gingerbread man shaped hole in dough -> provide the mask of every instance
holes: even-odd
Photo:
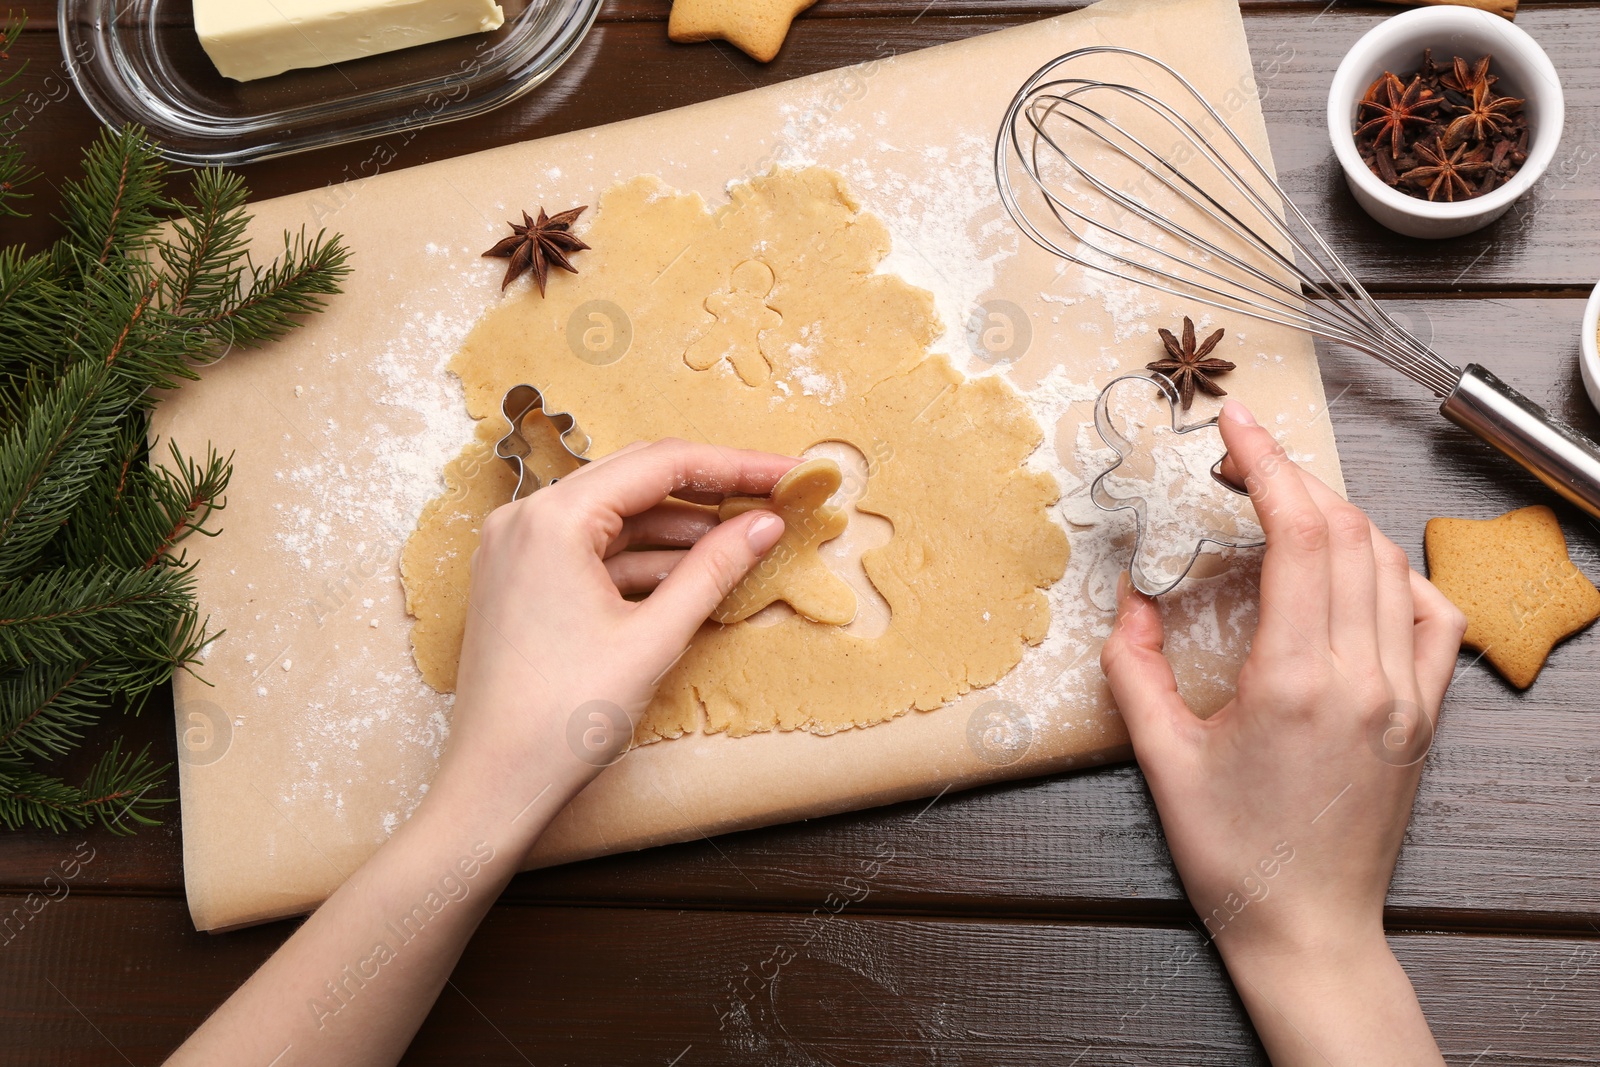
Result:
[[[838,626],[848,625],[856,616],[857,602],[854,590],[825,565],[817,548],[843,533],[849,521],[844,511],[827,503],[842,485],[841,469],[832,459],[814,459],[800,463],[777,481],[770,498],[733,497],[723,502],[718,513],[724,521],[754,509],[774,510],[784,521],[786,529],[777,544],[716,609],[711,617],[724,625],[740,621],[780,599],[811,621]]]
[[[704,301],[704,308],[718,320],[704,335],[689,346],[684,355],[686,364],[696,370],[709,370],[726,358],[742,381],[751,386],[763,385],[770,376],[772,360],[761,348],[761,334],[782,324],[781,315],[765,303],[775,284],[775,276],[770,267],[758,260],[747,260],[735,267],[731,273],[729,289],[712,294]]]

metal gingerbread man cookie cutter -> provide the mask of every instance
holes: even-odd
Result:
[[[1181,423],[1179,390],[1167,376],[1132,373],[1113,378],[1102,390],[1095,402],[1095,425],[1100,437],[1116,454],[1116,460],[1092,481],[1089,498],[1095,507],[1104,512],[1126,511],[1133,514],[1135,521],[1134,544],[1128,570],[1133,586],[1145,595],[1158,596],[1172,590],[1188,575],[1208,545],[1226,549],[1258,548],[1266,542],[1259,540],[1240,541],[1215,531],[1208,531],[1198,539],[1178,575],[1166,581],[1153,580],[1145,571],[1142,550],[1149,531],[1149,508],[1144,496],[1117,497],[1105,488],[1105,481],[1122,466],[1135,445],[1115,429],[1110,410],[1111,394],[1121,385],[1136,382],[1158,389],[1167,402],[1173,433],[1186,434],[1219,427],[1217,416],[1191,424]],[[1212,479],[1235,495],[1249,495],[1245,489],[1229,481],[1221,472],[1222,456],[1210,468]]]
[[[507,391],[502,400],[502,413],[509,426],[509,431],[496,442],[495,455],[508,463],[518,476],[512,499],[517,500],[558,479],[543,481],[525,462],[532,452],[532,445],[523,435],[523,427],[528,416],[539,414],[546,418],[557,431],[560,444],[567,453],[581,465],[590,461],[586,454],[592,442],[570,413],[552,410],[546,406],[543,394],[536,386],[520,384]]]

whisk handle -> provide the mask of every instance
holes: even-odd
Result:
[[[1480,438],[1511,458],[1560,495],[1596,518],[1600,518],[1600,445],[1559,420],[1478,365],[1468,365],[1455,389],[1446,397],[1439,411],[1447,418]]]

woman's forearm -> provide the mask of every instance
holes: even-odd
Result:
[[[435,789],[409,819],[168,1062],[179,1065],[248,1062],[275,1065],[389,1065],[398,1061],[438,995],[476,927],[513,876],[534,840],[577,787],[577,781],[556,783],[525,810],[513,811],[487,791],[472,796],[469,785],[454,791]]]
[[[1275,1067],[1365,1067],[1376,1063],[1398,1067],[1440,1067],[1444,1064],[1408,978],[1391,951],[1380,928],[1359,935],[1300,946],[1229,948],[1225,933],[1217,942],[1238,992]]]

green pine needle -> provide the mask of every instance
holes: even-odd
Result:
[[[128,682],[124,668],[142,672],[154,678],[160,673],[141,663],[125,664],[84,660],[76,663],[58,664],[36,663],[0,676],[0,760],[30,758],[50,759],[66,755],[83,742],[83,732],[103,718],[114,694]]]
[[[75,317],[71,295],[63,286],[53,253],[28,254],[19,247],[0,250],[0,405],[0,425],[10,426],[19,420],[26,405],[21,403],[27,379],[35,374],[52,383],[63,367],[70,342]]]
[[[105,451],[117,435],[118,422],[129,411],[129,401],[121,392],[108,389],[106,373],[86,363],[66,372],[51,394],[38,399],[27,412],[25,421],[14,426],[0,440],[0,584],[17,578],[39,563],[59,534],[78,501],[103,464]]]
[[[105,129],[85,154],[82,178],[65,186],[62,197],[63,215],[61,221],[68,234],[65,243],[57,246],[63,255],[62,269],[82,275],[128,271],[140,262],[139,254],[148,249],[161,218],[157,211],[165,205],[163,190],[165,167],[156,149],[141,129],[130,125],[118,130]]]
[[[231,475],[231,459],[209,449],[204,462],[195,462],[169,443],[170,466],[154,467],[146,462],[147,447],[142,432],[127,434],[127,425],[122,439],[110,453],[111,461],[103,465],[64,535],[64,554],[68,565],[87,566],[102,560],[135,569],[183,564],[180,543],[192,535],[213,536],[210,519],[225,507],[224,493]]]
[[[160,391],[197,376],[198,368],[230,352],[278,338],[321,309],[348,272],[348,253],[338,236],[285,233],[280,256],[263,266],[250,258],[246,189],[239,177],[213,168],[192,173],[182,201],[167,199],[168,170],[141,129],[106,130],[85,150],[82,176],[62,189],[62,238],[46,253],[0,248],[0,826],[72,830],[98,825],[122,834],[156,821],[168,769],[112,740],[88,776],[74,785],[53,766],[93,740],[112,718],[134,712],[179,669],[193,670],[212,634],[194,602],[194,565],[185,559],[187,538],[213,535],[231,474],[231,460],[212,449],[193,459],[168,443],[158,463],[148,439],[150,409]],[[0,100],[0,216],[14,213],[26,170],[15,136],[16,112]],[[14,20],[0,30],[0,64],[22,28]],[[0,77],[2,94],[15,72]]]
[[[21,217],[20,202],[31,196],[22,190],[35,175],[27,166],[21,147],[16,142],[14,136],[0,137],[0,216]],[[8,13],[7,24],[0,31],[0,60],[6,59],[16,44],[25,26],[25,18],[12,21]],[[16,93],[0,97],[0,112],[4,112],[0,124],[0,129],[9,130],[15,129],[18,122],[18,110],[14,105]],[[0,76],[0,92],[9,87],[25,70],[25,66],[16,68]]]
[[[227,295],[206,314],[197,314],[193,321],[198,328],[206,329],[220,350],[215,353],[218,357],[234,347],[253,347],[284,335],[300,317],[320,311],[325,305],[325,297],[341,292],[341,281],[349,272],[348,251],[337,234],[329,238],[324,230],[311,239],[303,229],[298,235],[284,234],[284,252],[270,264],[259,268],[247,257],[238,292]]]
[[[158,825],[154,810],[174,800],[158,793],[169,766],[153,764],[147,747],[134,754],[123,755],[119,739],[115,740],[81,784],[75,786],[16,761],[0,760],[0,824],[12,830],[32,826],[60,833],[98,825],[119,836],[132,833],[140,826]]]
[[[168,637],[185,619],[192,608],[192,573],[182,568],[126,569],[109,564],[88,568],[62,568],[33,575],[0,587],[0,666],[18,668],[35,661],[63,663],[89,658],[114,657],[134,651],[145,657],[169,661]]]

